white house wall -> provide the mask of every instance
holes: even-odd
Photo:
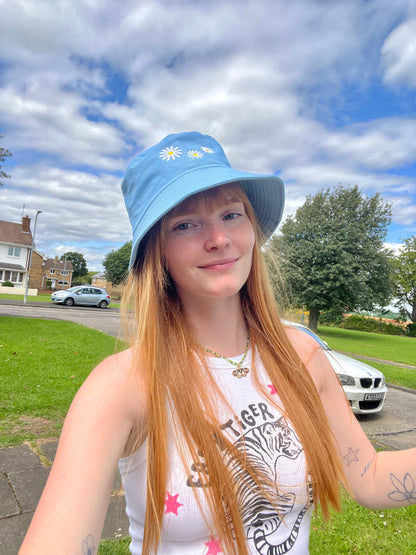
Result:
[[[28,254],[29,248],[13,244],[0,244],[0,263],[5,263],[19,265],[26,269],[28,258]],[[16,247],[21,249],[19,257],[11,256],[10,257],[8,253],[9,247]]]

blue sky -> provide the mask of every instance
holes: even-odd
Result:
[[[309,194],[339,185],[358,185],[367,196],[376,192],[393,205],[393,219],[386,242],[395,249],[401,241],[416,233],[416,3],[409,0],[345,0],[169,1],[49,0],[18,0],[2,4],[3,29],[0,38],[0,134],[5,135],[0,144],[14,153],[2,168],[13,176],[0,190],[0,219],[19,222],[23,211],[33,218],[39,209],[36,237],[37,248],[50,258],[72,249],[85,255],[89,269],[99,271],[105,255],[131,238],[119,185],[126,165],[140,151],[175,131],[196,130],[213,135],[223,146],[234,168],[261,173],[277,173],[287,184],[287,201],[284,217],[295,212]]]

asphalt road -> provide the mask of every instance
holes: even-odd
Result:
[[[403,449],[416,446],[416,392],[394,388],[390,386],[383,411],[375,415],[361,416],[357,417],[365,432],[372,441],[383,447],[393,449]],[[14,304],[10,301],[0,300],[0,316],[11,316],[37,318],[56,320],[69,320],[98,330],[116,337],[120,337],[120,317],[118,309],[108,308],[104,310],[96,308],[84,307],[68,307],[46,303],[34,303],[25,305],[21,304]],[[0,338],[1,336],[1,318],[0,320]],[[409,368],[409,372],[416,371]]]
[[[116,337],[121,337],[120,332],[120,317],[119,310],[110,307],[105,309],[101,309],[93,307],[68,307],[51,303],[40,303],[16,304],[4,299],[0,299],[0,316],[13,316],[54,320],[65,320],[74,322],[103,332]]]

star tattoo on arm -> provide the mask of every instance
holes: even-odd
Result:
[[[352,462],[358,462],[359,460],[358,456],[359,450],[360,449],[357,449],[355,450],[350,447],[349,446],[348,453],[342,457],[345,459],[347,466],[350,466]]]

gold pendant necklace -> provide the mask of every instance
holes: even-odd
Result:
[[[236,367],[232,373],[235,377],[239,378],[246,377],[249,372],[249,368],[242,366],[247,356],[250,340],[250,336],[248,333],[247,340],[245,350],[242,359],[238,363],[225,356],[221,354],[211,350],[205,347],[202,348],[209,353],[219,358],[221,358],[227,361]]]

